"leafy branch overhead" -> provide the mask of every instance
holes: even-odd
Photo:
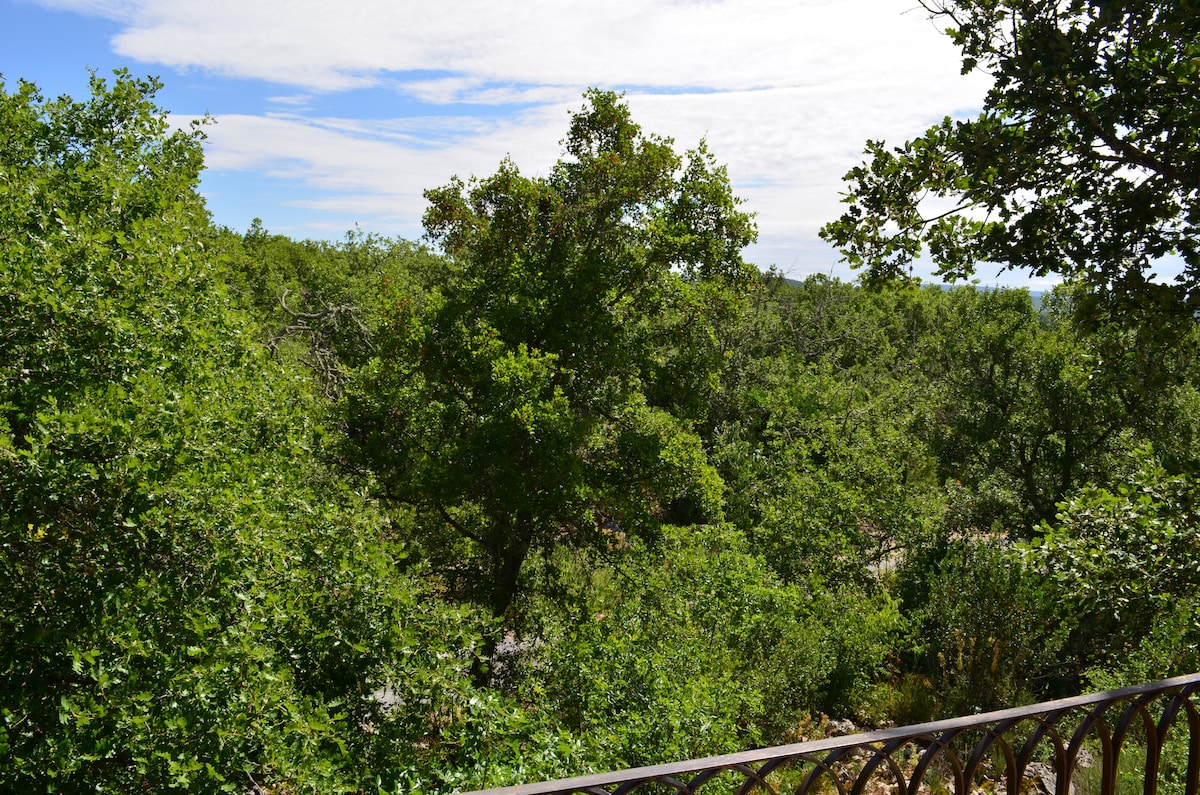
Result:
[[[902,276],[926,246],[941,276],[968,278],[982,262],[1044,275],[1070,276],[1137,305],[1188,313],[1200,308],[1200,8],[1195,0],[1128,3],[1100,0],[928,0],[924,4],[963,52],[963,72],[984,71],[994,79],[978,118],[945,121],[900,147],[868,141],[865,161],[847,174],[846,213],[822,229],[822,236],[841,248],[846,259],[874,282]],[[1173,255],[1182,259],[1183,273],[1171,286],[1150,282],[1161,259]]]

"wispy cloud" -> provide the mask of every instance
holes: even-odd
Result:
[[[418,88],[503,84],[575,86],[599,83],[733,90],[835,80],[886,79],[899,73],[942,72],[954,56],[944,47],[913,46],[913,29],[931,26],[918,12],[908,13],[912,0],[719,0],[703,3],[682,3],[665,0],[523,0],[519,3],[471,0],[434,4],[398,4],[390,0],[363,0],[336,4],[320,0],[210,0],[204,3],[180,3],[175,0],[58,0],[57,5],[74,5],[93,14],[106,12],[129,24],[112,42],[118,53],[142,61],[265,80],[317,90],[341,90],[375,84],[388,74],[436,71],[451,78],[433,82],[417,77],[411,84]]]
[[[307,107],[311,106],[313,97],[309,94],[300,94],[296,95],[288,95],[272,96],[267,98],[268,102],[279,105],[283,105],[298,108]]]
[[[403,217],[410,229],[424,208],[421,191],[456,175],[489,174],[507,153],[528,173],[545,173],[557,155],[569,111],[579,107],[581,90],[591,85],[626,89],[635,117],[643,126],[690,148],[704,136],[719,160],[727,163],[736,190],[758,214],[761,241],[752,254],[763,264],[775,262],[784,268],[825,270],[837,256],[815,237],[820,224],[838,215],[842,175],[859,160],[865,138],[908,139],[950,112],[978,107],[987,85],[981,78],[960,78],[957,52],[913,0],[583,0],[567,4],[557,0],[471,0],[421,5],[390,0],[214,0],[187,4],[172,0],[54,0],[55,5],[119,20],[123,27],[111,45],[125,57],[191,72],[263,81],[293,89],[270,97],[260,114],[222,114],[209,133],[208,162],[212,170],[261,172],[322,194],[295,198],[310,207],[328,207],[363,218],[364,224]],[[418,110],[398,114],[319,111],[320,98],[366,89],[408,99]]]

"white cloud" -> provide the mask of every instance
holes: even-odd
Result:
[[[288,113],[269,116],[223,115],[208,131],[206,166],[213,171],[254,171],[276,179],[289,179],[327,194],[316,198],[295,198],[295,206],[327,209],[368,219],[396,218],[418,221],[425,207],[422,190],[446,183],[453,175],[491,174],[505,153],[511,153],[523,170],[530,173],[546,172],[555,158],[565,116],[536,109],[510,121],[482,122],[477,119],[410,119],[373,123],[342,119],[309,119]]]
[[[493,0],[463,0],[436,4],[370,0],[334,3],[323,0],[211,0],[197,4],[172,0],[55,0],[55,5],[111,16],[127,25],[112,43],[118,54],[144,61],[302,86],[310,90],[340,90],[379,82],[388,73],[431,71],[460,79],[468,88],[478,83],[583,86],[596,83],[729,90],[882,78],[934,67],[940,73],[955,60],[946,47],[925,48],[938,36],[912,0],[719,0],[703,3],[681,3],[664,0],[526,0],[504,3]],[[914,47],[913,31],[921,27],[927,35]],[[415,85],[429,85],[427,76]]]
[[[444,183],[452,175],[488,174],[509,153],[525,173],[544,173],[556,157],[570,110],[579,108],[585,86],[627,87],[634,118],[650,131],[674,137],[682,149],[704,137],[759,221],[761,235],[754,257],[786,268],[827,270],[836,255],[815,238],[818,227],[840,213],[841,176],[858,161],[866,138],[909,139],[946,114],[978,107],[987,86],[981,78],[960,78],[958,52],[913,0],[574,0],[465,0],[422,4],[392,0],[212,0],[53,0],[55,5],[118,19],[125,27],[112,43],[119,55],[180,69],[269,81],[294,89],[271,98],[262,115],[224,115],[209,132],[208,163],[213,170],[258,171],[327,195],[296,197],[297,204],[360,216],[364,224],[402,217],[411,229],[424,207],[421,190]],[[419,118],[371,119],[312,117],[312,96],[369,86],[397,91],[433,107]],[[437,107],[455,103],[525,108],[501,117],[437,115]]]
[[[297,94],[293,95],[283,95],[268,97],[267,102],[293,107],[307,107],[311,105],[312,101],[312,95],[308,94]]]

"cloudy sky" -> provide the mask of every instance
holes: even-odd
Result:
[[[757,215],[761,238],[747,258],[799,278],[814,271],[852,279],[854,275],[817,236],[817,228],[840,213],[841,176],[859,161],[865,139],[906,140],[946,115],[975,114],[987,87],[981,77],[960,77],[958,52],[914,0],[340,0],[0,0],[0,72],[8,83],[31,79],[48,95],[86,93],[88,67],[107,75],[115,66],[161,77],[166,85],[159,103],[183,119],[211,114],[203,190],[216,221],[242,231],[258,216],[268,229],[300,238],[338,238],[351,228],[416,239],[421,235],[422,190],[443,184],[452,176],[489,175],[507,153],[528,174],[545,173],[558,156],[570,110],[577,109],[588,85],[625,91],[635,119],[647,130],[672,137],[682,150],[706,137],[711,151],[727,166],[736,192]]]

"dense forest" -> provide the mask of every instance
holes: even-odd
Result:
[[[430,189],[421,243],[352,232],[338,243],[294,240],[254,224],[245,233],[213,225],[198,191],[204,127],[170,128],[151,79],[93,77],[91,97],[48,99],[23,80],[0,91],[0,759],[0,792],[448,792],[706,755],[814,737],[832,717],[871,727],[980,711],[1200,669],[1200,334],[1196,326],[1197,114],[1198,14],[1159,10],[1146,19],[1099,4],[1094,26],[1046,45],[1063,52],[1146,35],[1122,74],[1156,80],[1143,119],[1192,92],[1170,120],[1181,132],[1150,133],[1093,161],[1062,155],[1051,175],[1042,143],[1070,148],[1079,123],[1047,105],[1051,82],[1085,61],[1065,57],[1030,82],[1007,72],[1047,30],[1010,42],[990,37],[982,10],[956,31],[965,57],[1001,75],[979,120],[940,125],[904,148],[869,145],[869,163],[851,173],[847,215],[825,230],[866,271],[856,284],[815,276],[798,283],[742,260],[756,227],[713,154],[642,131],[619,95],[593,89],[566,123],[561,159],[546,176],[528,177],[507,160],[492,175]],[[945,275],[969,276],[971,262],[997,262],[1065,276],[1054,292],[924,286],[905,272],[922,238]],[[916,218],[920,190],[959,195],[996,215]],[[1151,261],[1168,249],[1184,256],[1185,278],[1171,286],[1148,277]],[[1116,184],[1166,145],[1186,147],[1136,188]],[[981,129],[1007,142],[980,150]]]

